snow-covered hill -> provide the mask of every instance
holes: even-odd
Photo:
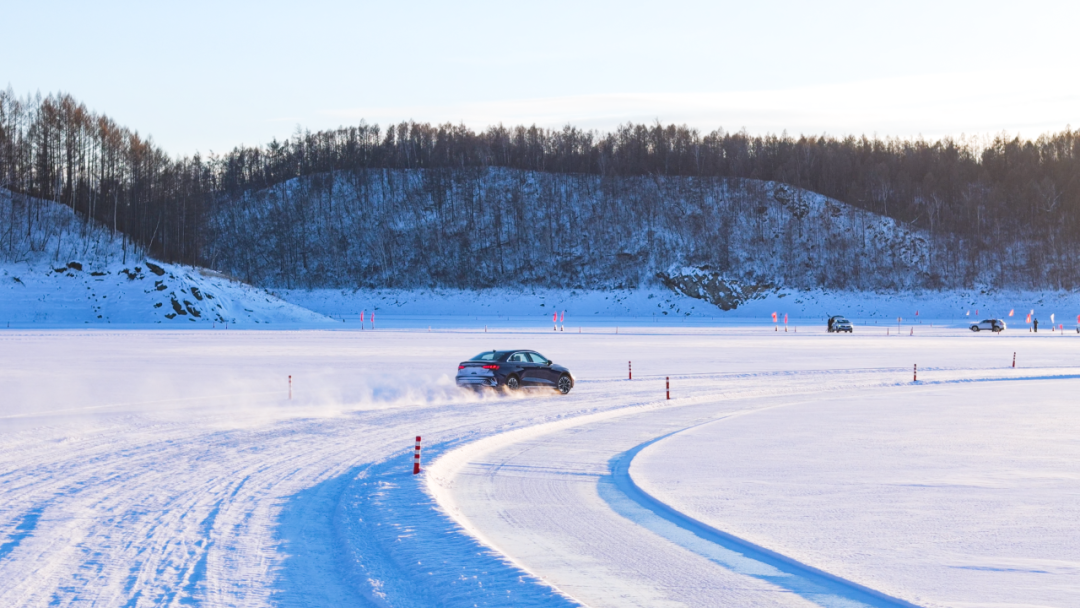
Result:
[[[209,254],[217,268],[251,283],[274,288],[465,288],[515,287],[589,290],[670,285],[682,291],[686,273],[704,273],[725,283],[736,283],[756,291],[779,285],[794,289],[899,290],[932,287],[959,287],[990,281],[1001,266],[953,256],[962,248],[937,251],[928,233],[815,193],[774,182],[683,177],[607,177],[490,168],[470,171],[372,170],[309,176],[222,200],[210,220]]]
[[[9,221],[0,256],[0,323],[43,323],[64,325],[93,323],[156,324],[191,326],[196,323],[217,324],[317,323],[330,321],[323,316],[284,301],[263,290],[239,282],[217,272],[152,260],[103,228],[85,222],[64,205],[22,198],[0,189],[0,215]]]

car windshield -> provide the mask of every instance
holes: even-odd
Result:
[[[493,361],[500,360],[502,356],[506,354],[506,351],[487,351],[475,356],[470,360],[479,361]]]
[[[849,323],[851,322],[844,318],[840,318],[835,321],[835,323]]]

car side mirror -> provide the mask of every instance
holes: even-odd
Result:
[[[548,360],[543,364],[546,366],[550,366],[554,363],[553,362],[552,360]]]

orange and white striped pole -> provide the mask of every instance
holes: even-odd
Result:
[[[415,475],[421,473],[421,436],[416,436],[414,457],[413,464],[413,474]]]

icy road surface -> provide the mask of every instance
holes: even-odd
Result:
[[[688,523],[634,501],[625,470],[627,452],[670,432],[715,420],[751,419],[766,412],[794,412],[817,399],[870,386],[896,393],[895,407],[904,407],[911,362],[926,366],[927,380],[1077,375],[1070,356],[1077,344],[1071,336],[976,336],[960,330],[913,337],[786,335],[763,328],[671,330],[622,328],[622,333],[474,332],[4,331],[0,343],[0,605],[207,606],[430,606],[705,605],[788,606],[873,604],[879,593],[910,588],[902,576],[884,581],[874,576],[873,540],[838,557],[828,546],[805,546],[783,519],[774,526],[775,536],[750,538],[779,553],[782,563],[772,565],[686,533]],[[525,394],[514,398],[465,395],[451,385],[457,362],[484,349],[530,347],[573,369],[580,381],[571,395]],[[426,460],[448,456],[423,476],[408,475],[413,435],[424,435]],[[1069,561],[1050,543],[1035,548],[1045,559]],[[664,375],[672,376],[673,401],[662,399]],[[1014,349],[1021,351],[1021,369],[1005,369]],[[985,569],[988,585],[1011,581]],[[634,360],[635,381],[625,381],[626,360]],[[1016,522],[988,517],[987,530]],[[865,536],[853,529],[844,538],[854,544]],[[913,567],[897,554],[897,572]],[[810,580],[821,569],[826,582]]]

